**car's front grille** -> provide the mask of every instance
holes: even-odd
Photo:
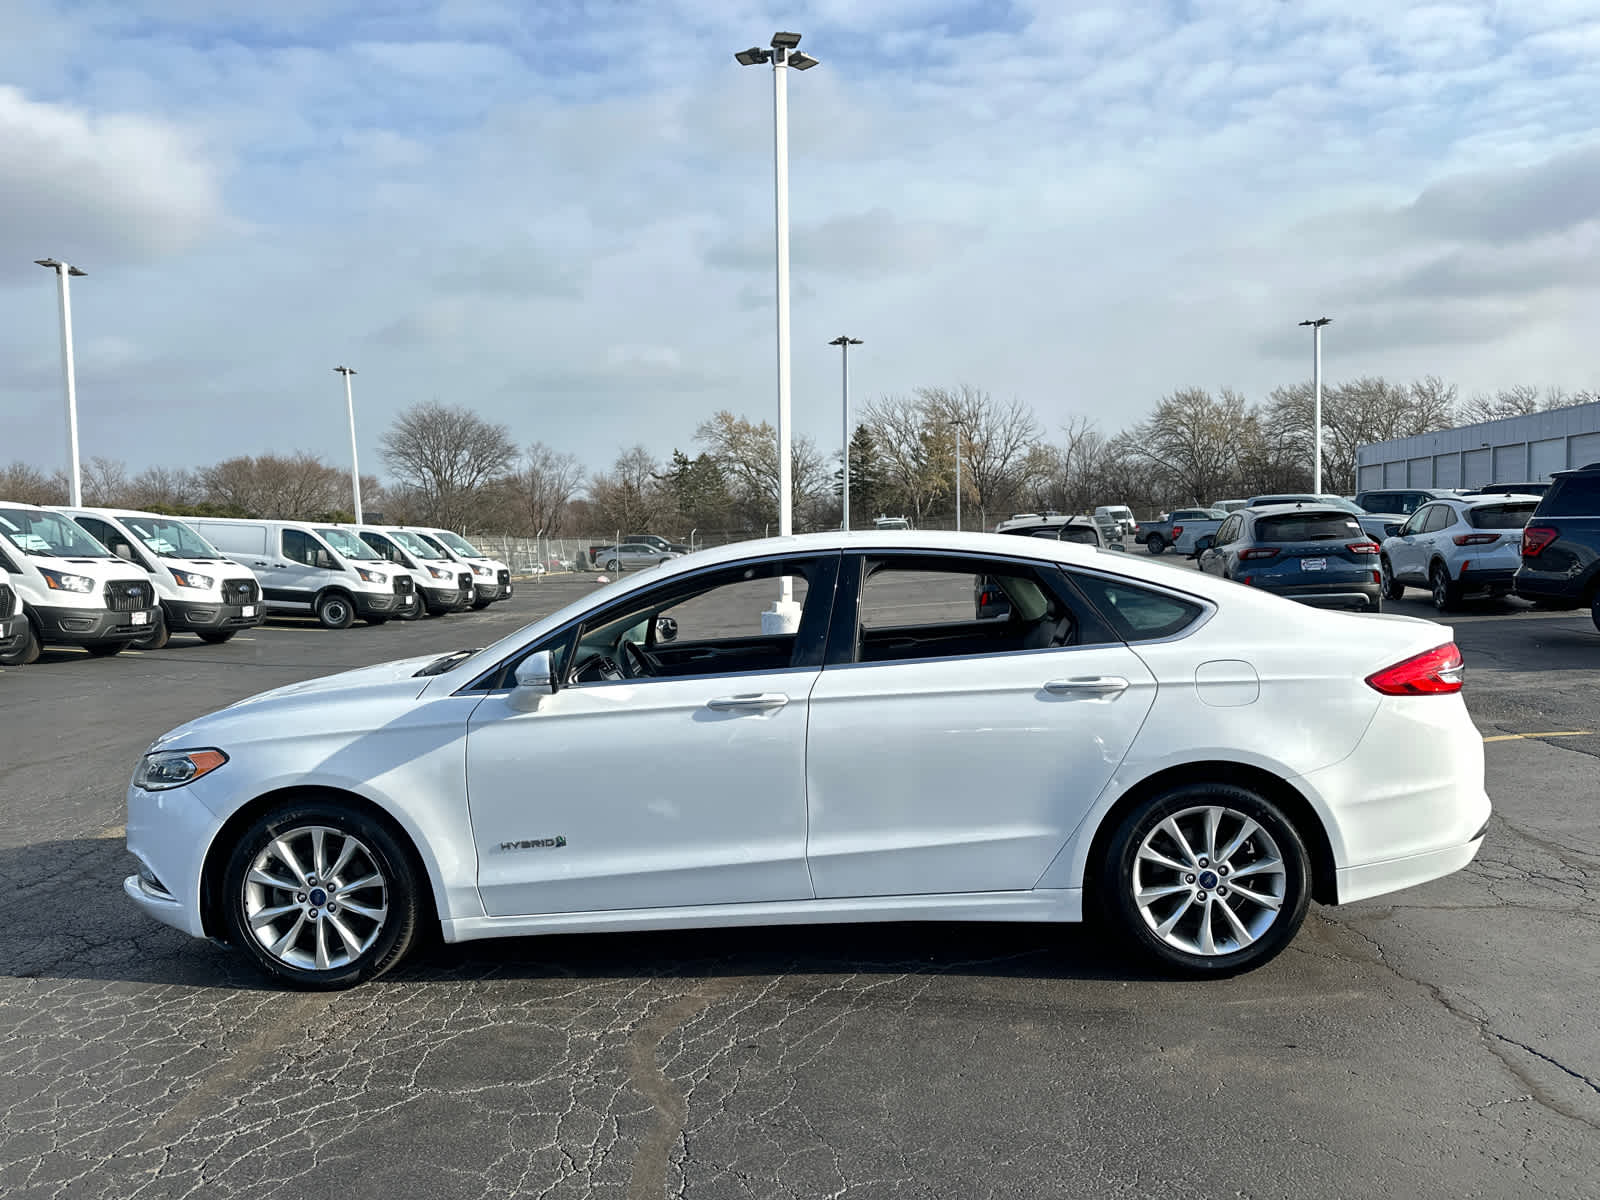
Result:
[[[131,612],[151,608],[154,604],[154,593],[151,583],[140,581],[117,581],[106,584],[104,591],[105,605],[108,610],[118,612]]]
[[[403,596],[412,594],[414,590],[414,583],[410,575],[399,575],[395,577],[393,589],[396,595]]]
[[[510,581],[510,573],[508,569],[503,569],[498,572],[498,581],[501,587],[509,585]]]
[[[0,583],[0,620],[11,615],[15,594],[9,586]]]
[[[234,605],[245,605],[255,603],[259,600],[259,585],[253,580],[228,579],[223,581],[222,588],[223,603]]]

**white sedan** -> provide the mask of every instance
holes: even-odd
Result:
[[[423,925],[437,923],[445,941],[557,932],[901,920],[1072,922],[1099,912],[1127,944],[1167,967],[1210,977],[1262,964],[1291,940],[1312,899],[1336,904],[1408,887],[1462,868],[1478,851],[1489,816],[1481,740],[1460,697],[1463,664],[1446,628],[1422,620],[1324,612],[1222,581],[1059,541],[982,534],[822,534],[713,549],[613,584],[485,649],[370,667],[265,693],[164,734],[141,759],[128,794],[128,846],[141,865],[124,890],[149,915],[194,935],[224,939],[294,986],[347,987],[393,967]],[[1004,620],[978,620],[972,596],[979,579],[1007,594]]]

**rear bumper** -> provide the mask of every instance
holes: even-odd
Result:
[[[1586,577],[1575,577],[1565,573],[1541,572],[1530,571],[1525,565],[1514,574],[1513,590],[1519,597],[1576,607],[1581,604],[1586,594],[1589,581]]]
[[[1378,607],[1381,595],[1381,585],[1373,582],[1335,582],[1322,584],[1287,583],[1279,585],[1270,579],[1253,580],[1253,585],[1263,590],[1315,607],[1367,609]]]
[[[79,645],[93,642],[129,640],[149,634],[161,609],[154,607],[127,612],[112,611],[104,608],[79,609],[37,606],[31,610],[38,620],[44,643]],[[142,613],[143,621],[135,624],[135,618]]]
[[[1487,591],[1493,594],[1503,595],[1512,592],[1516,573],[1516,567],[1478,569],[1472,567],[1469,562],[1468,567],[1459,573],[1459,583],[1464,591]]]
[[[1439,878],[1463,868],[1475,857],[1484,840],[1481,836],[1462,844],[1410,856],[1341,869],[1336,872],[1338,903],[1346,903],[1399,890]]]

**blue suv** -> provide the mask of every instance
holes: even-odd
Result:
[[[1355,515],[1329,503],[1306,503],[1247,508],[1231,514],[1215,535],[1205,535],[1196,542],[1200,570],[1318,607],[1348,608],[1369,612],[1381,611],[1381,585],[1378,545],[1365,533]]]

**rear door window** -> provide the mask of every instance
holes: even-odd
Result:
[[[1600,516],[1600,474],[1559,477],[1546,493],[1538,509],[1539,515],[1550,517],[1577,516]]]
[[[1428,507],[1425,514],[1426,519],[1421,528],[1421,532],[1427,533],[1440,531],[1452,524],[1454,519],[1454,513],[1448,505],[1436,504]]]
[[[1467,512],[1468,521],[1475,528],[1493,530],[1507,530],[1524,528],[1537,506],[1533,503],[1507,503],[1475,507]]]
[[[1349,538],[1365,539],[1360,526],[1355,517],[1342,513],[1292,513],[1262,518],[1256,522],[1256,534],[1259,541],[1270,543],[1287,543],[1317,541],[1331,541]]]
[[[1206,610],[1201,604],[1123,581],[1085,573],[1068,572],[1069,578],[1086,595],[1117,634],[1128,642],[1159,640],[1176,636],[1193,625]]]

